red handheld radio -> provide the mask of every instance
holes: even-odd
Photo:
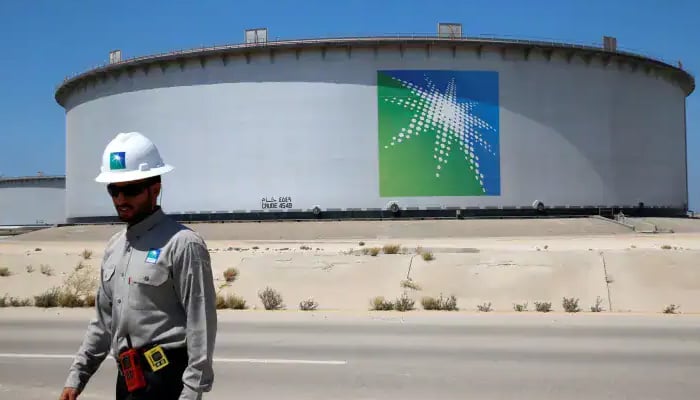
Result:
[[[128,349],[119,354],[119,363],[126,382],[127,390],[130,392],[146,387],[146,382],[145,377],[141,363],[140,356],[137,350],[133,348],[129,335],[127,335],[126,338],[128,346]]]

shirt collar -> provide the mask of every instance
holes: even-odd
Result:
[[[151,230],[160,222],[162,221],[165,216],[165,214],[160,207],[156,207],[158,208],[150,215],[143,220],[136,224],[132,226],[127,228],[126,236],[130,240],[139,239],[142,235]]]

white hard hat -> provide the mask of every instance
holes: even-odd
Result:
[[[164,163],[157,148],[150,139],[137,132],[130,132],[126,133],[119,133],[105,148],[102,159],[101,173],[94,179],[98,182],[105,183],[134,181],[164,174],[173,170],[173,167]]]

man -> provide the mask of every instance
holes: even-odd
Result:
[[[101,172],[95,181],[105,183],[119,217],[128,226],[109,240],[102,261],[99,288],[96,295],[96,316],[90,323],[81,346],[71,367],[60,400],[76,400],[108,354],[115,358],[119,370],[116,387],[116,399],[121,400],[154,399],[193,400],[202,398],[202,393],[210,391],[214,377],[212,364],[217,324],[214,284],[207,245],[199,235],[168,217],[156,203],[161,187],[160,176],[175,169],[163,162],[155,145],[139,132],[119,133],[107,146],[103,155]],[[138,361],[140,368],[132,369]]]

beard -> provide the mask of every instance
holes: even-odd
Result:
[[[152,198],[150,192],[147,199],[148,200],[140,204],[129,204],[115,205],[115,209],[117,212],[118,218],[129,225],[135,225],[149,216],[153,213],[154,209],[152,205]]]

